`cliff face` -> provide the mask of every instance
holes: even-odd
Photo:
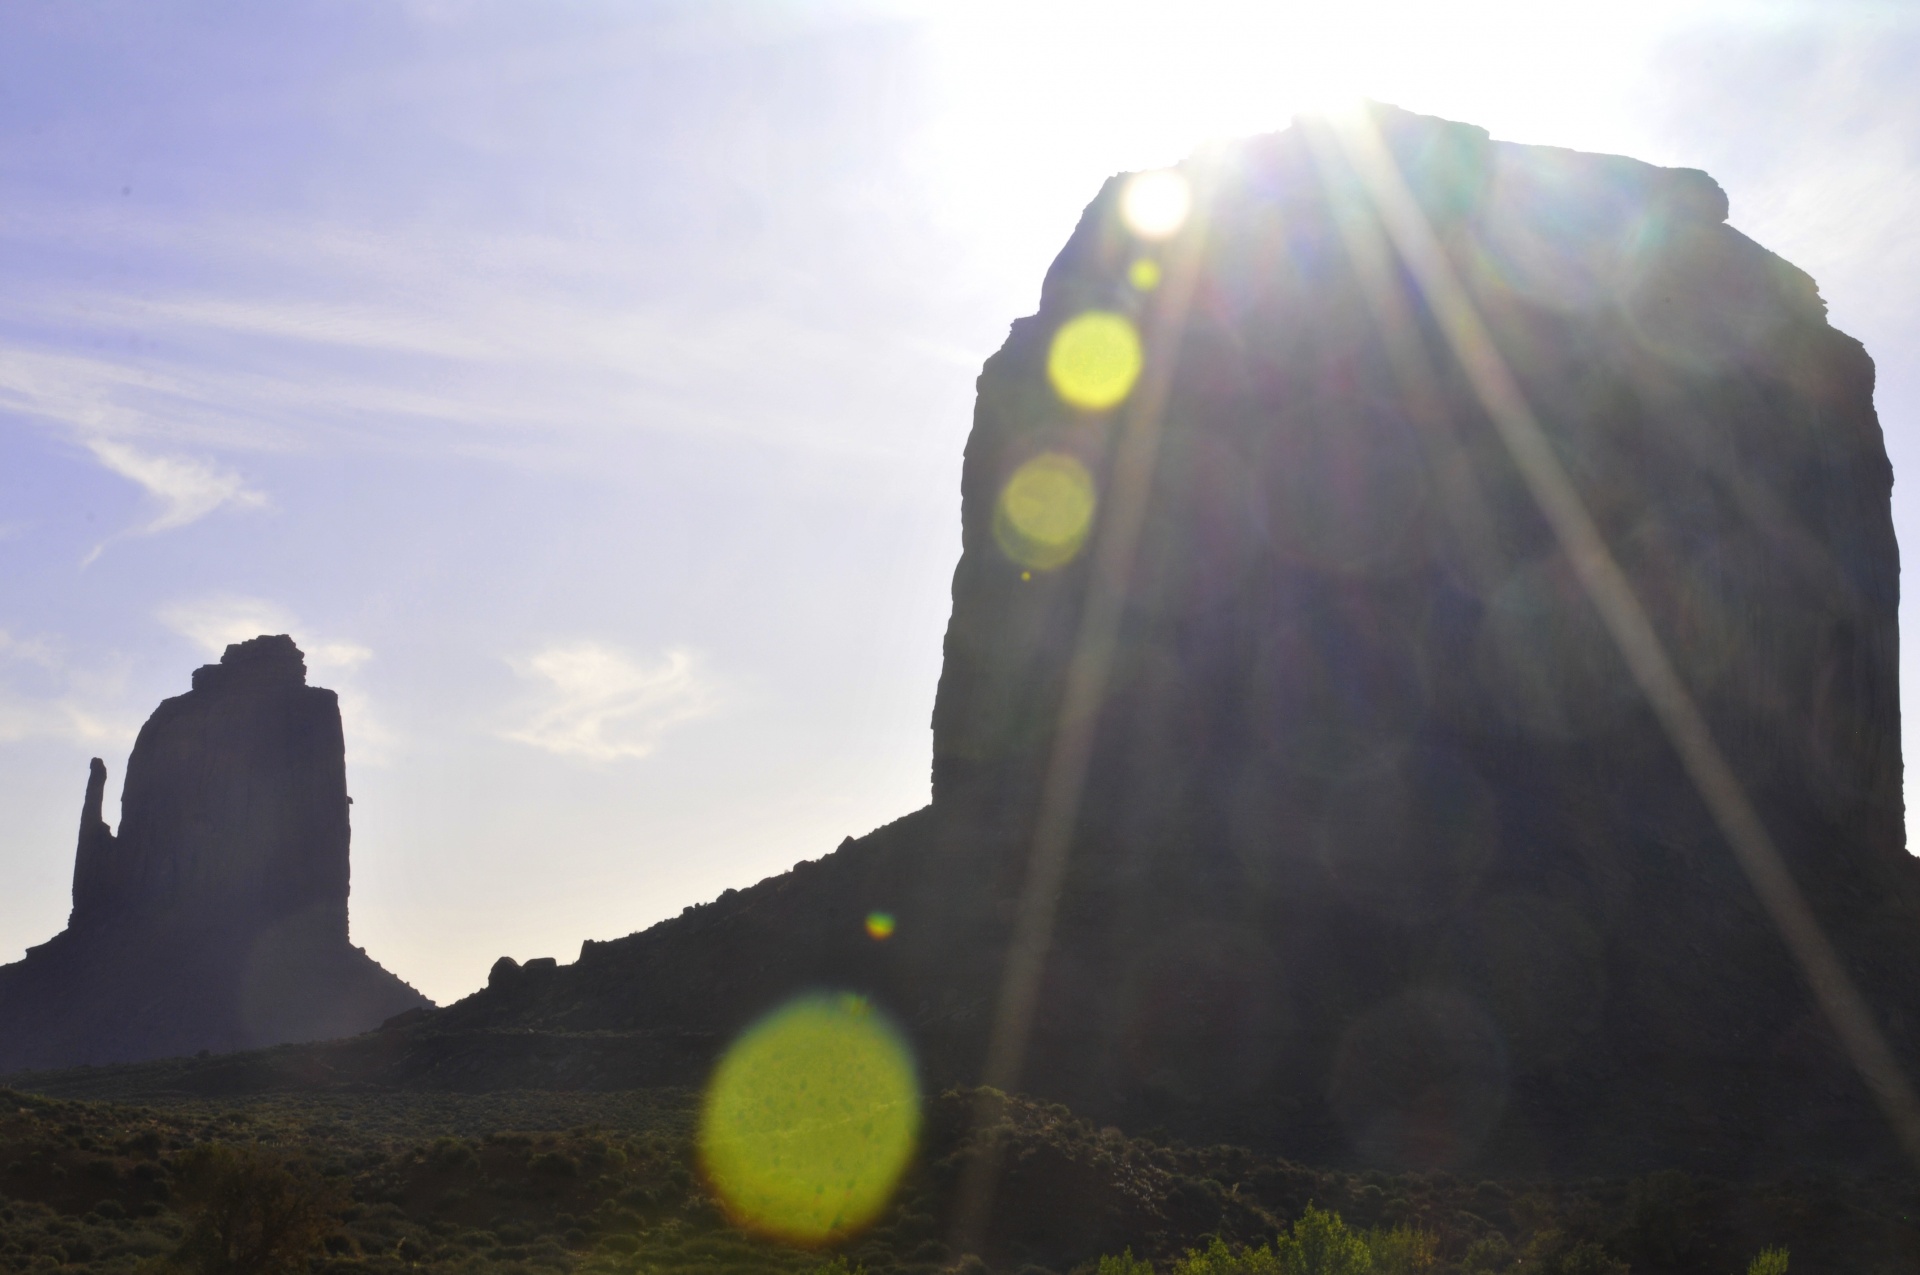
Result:
[[[193,692],[163,702],[141,730],[127,767],[119,838],[108,832],[98,813],[105,768],[90,777],[75,876],[72,926],[86,928],[124,921],[129,913],[201,921],[236,915],[264,925],[294,913],[310,913],[316,926],[344,941],[347,931],[349,829],[341,720],[334,692],[305,685],[304,659],[285,636],[232,645],[220,664],[201,667],[193,676]]]
[[[1762,1092],[1797,1114],[1755,1113],[1753,1133],[1808,1146],[1872,1115],[1804,1117],[1794,1093],[1862,1091],[1591,598],[1485,401],[1491,361],[1516,388],[1807,899],[1889,1023],[1905,1032],[1914,1006],[1916,869],[1903,847],[1892,476],[1872,402],[1873,366],[1858,343],[1830,327],[1812,280],[1724,223],[1727,200],[1705,174],[1492,141],[1481,130],[1383,110],[1370,123],[1488,342],[1463,353],[1366,181],[1331,129],[1306,126],[1186,166],[1199,221],[1164,245],[1129,230],[1119,178],[1096,200],[1047,277],[1040,308],[985,366],[963,480],[964,543],[934,724],[935,808],[1028,846],[1053,768],[1078,764],[1060,740],[1080,731],[1085,757],[1029,1077],[1099,1094],[1140,1117],[1232,1111],[1371,1156],[1444,1159],[1580,1125],[1592,1151],[1652,1121],[1705,1130]],[[1146,350],[1137,386],[1111,410],[1085,410],[1058,366],[1065,334],[1088,313],[1125,316]],[[1036,464],[1077,467],[1097,502],[1084,547],[1061,565],[1036,552],[1020,486]],[[1091,617],[1131,481],[1139,481],[1137,550],[1121,552],[1106,626]],[[1070,698],[1077,659],[1102,679],[1091,703]],[[1154,445],[1128,459],[1128,434],[1146,427]]]
[[[304,659],[290,638],[278,635],[234,644],[220,662],[195,672],[192,692],[163,702],[143,728],[130,755],[117,837],[101,817],[107,773],[98,758],[91,765],[80,825],[69,927],[16,964],[0,968],[0,1071],[233,1049],[351,1034],[427,1002],[348,942],[349,826],[341,723],[335,693],[306,685]]]
[[[1899,1060],[1920,1058],[1920,871],[1903,850],[1891,474],[1872,403],[1873,367],[1858,343],[1831,328],[1811,280],[1725,224],[1726,200],[1705,174],[1492,140],[1480,129],[1381,109],[1371,120],[1428,246],[1461,288],[1447,310],[1387,228],[1380,197],[1318,124],[1225,148],[1185,167],[1192,218],[1168,239],[1143,235],[1121,214],[1128,178],[1101,191],[1047,277],[1040,304],[984,367],[962,482],[964,537],[934,723],[934,804],[828,856],[560,965],[502,962],[486,990],[327,1067],[401,1084],[469,1088],[699,1083],[730,1035],[791,994],[824,984],[867,991],[909,1029],[930,1087],[982,1078],[1018,917],[1048,917],[1016,1086],[1101,1121],[1319,1160],[1574,1175],[1684,1165],[1732,1174],[1898,1162],[1895,1141],[1589,597],[1595,563],[1573,560],[1488,407],[1500,377],[1534,410],[1543,441]],[[862,928],[874,909],[896,921],[885,943]],[[1065,774],[1075,800],[1039,813]],[[1460,343],[1463,311],[1485,339]]]
[[[1147,331],[1171,378],[1090,773],[1091,812],[1151,841],[1211,810],[1208,840],[1265,860],[1276,833],[1320,821],[1329,785],[1394,755],[1445,754],[1510,795],[1538,785],[1509,778],[1513,752],[1596,793],[1633,766],[1665,773],[1670,759],[1572,568],[1404,268],[1370,286],[1353,260],[1381,230],[1342,160],[1297,128],[1190,172],[1209,192],[1193,297],[1167,331]],[[1378,120],[1413,194],[1614,555],[1746,782],[1782,821],[1844,829],[1852,857],[1897,861],[1902,838],[1897,682],[1898,553],[1889,510],[1892,476],[1872,403],[1873,367],[1859,343],[1829,327],[1812,279],[1724,224],[1726,199],[1704,173],[1491,141],[1479,130],[1389,111]],[[1039,313],[1020,322],[984,371],[963,481],[964,544],[934,726],[936,800],[1018,806],[1044,768],[1100,532],[1066,567],[1036,572],[1011,557],[995,521],[1010,479],[1037,455],[1067,455],[1087,468],[1106,514],[1124,411],[1079,412],[1048,389],[1048,349],[1063,324],[1090,309],[1120,310],[1152,329],[1152,298],[1128,285],[1129,264],[1157,250],[1124,230],[1117,179],[1095,203],[1048,276]]]

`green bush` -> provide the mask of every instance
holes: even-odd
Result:
[[[530,1173],[554,1177],[577,1177],[581,1168],[579,1162],[571,1157],[556,1151],[547,1151],[534,1154],[528,1162],[528,1169]]]
[[[1400,1226],[1387,1230],[1375,1228],[1365,1233],[1364,1239],[1372,1261],[1374,1275],[1411,1275],[1432,1269],[1438,1264],[1439,1241],[1437,1235],[1409,1226]]]
[[[1280,1236],[1272,1247],[1230,1247],[1217,1235],[1205,1250],[1190,1250],[1173,1266],[1172,1275],[1367,1275],[1375,1269],[1367,1238],[1350,1230],[1338,1214],[1309,1205],[1287,1234]],[[1098,1275],[1110,1275],[1106,1263],[1122,1259],[1104,1258]],[[1403,1269],[1416,1270],[1424,1268],[1416,1266]],[[1111,1275],[1124,1275],[1116,1269]]]
[[[813,1268],[809,1275],[867,1275],[867,1267],[857,1262],[850,1265],[845,1255],[837,1255]]]
[[[1789,1258],[1788,1250],[1784,1248],[1770,1248],[1761,1251],[1749,1265],[1747,1275],[1787,1275]]]
[[[1476,1275],[1483,1273],[1506,1271],[1514,1261],[1511,1246],[1505,1236],[1497,1232],[1493,1232],[1473,1242],[1467,1249],[1461,1264],[1462,1271]]]
[[[1245,1246],[1229,1247],[1223,1239],[1215,1235],[1205,1250],[1190,1250],[1173,1264],[1171,1275],[1285,1275],[1272,1250],[1265,1245],[1255,1248]],[[1110,1259],[1103,1259],[1102,1266]]]
[[[1629,1265],[1614,1258],[1598,1245],[1588,1240],[1575,1241],[1558,1229],[1546,1228],[1536,1233],[1530,1241],[1516,1270],[1518,1275],[1629,1275]]]
[[[1093,1275],[1154,1275],[1151,1263],[1143,1259],[1135,1258],[1130,1247],[1117,1256],[1107,1255],[1100,1257],[1093,1269]]]
[[[211,1143],[197,1146],[180,1156],[174,1165],[175,1199],[189,1226],[170,1264],[204,1275],[267,1275],[306,1270],[307,1258],[320,1250],[345,1200],[335,1186],[293,1168],[282,1158],[259,1147]]]
[[[1373,1269],[1373,1259],[1365,1239],[1349,1229],[1338,1213],[1319,1209],[1309,1204],[1300,1218],[1294,1222],[1291,1234],[1277,1241],[1276,1252],[1283,1275],[1365,1275]]]

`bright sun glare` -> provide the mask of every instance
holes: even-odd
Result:
[[[1173,168],[1139,173],[1129,181],[1122,196],[1122,215],[1130,229],[1143,238],[1150,240],[1165,239],[1176,233],[1185,222],[1191,208],[1192,199],[1189,181]]]

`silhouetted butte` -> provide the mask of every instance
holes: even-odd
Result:
[[[290,637],[264,636],[229,646],[220,662],[195,671],[192,691],[163,702],[141,730],[128,763],[117,837],[102,818],[107,770],[94,758],[86,788],[73,878],[73,907],[67,929],[0,972],[0,1072],[230,1050],[350,1035],[429,1002],[352,945],[348,937],[349,825],[341,721],[335,692],[307,685],[304,658]]]

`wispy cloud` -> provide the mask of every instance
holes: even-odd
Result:
[[[508,662],[521,677],[543,683],[543,703],[520,728],[503,732],[503,737],[560,755],[599,761],[646,757],[654,752],[662,735],[673,726],[708,714],[716,703],[712,689],[696,670],[696,658],[689,650],[669,650],[659,662],[647,666],[608,646],[589,641],[553,645],[525,658],[509,658]]]
[[[11,411],[54,424],[77,439],[104,468],[139,485],[159,506],[153,518],[125,531],[121,535],[155,534],[193,523],[223,506],[260,507],[268,503],[264,494],[250,487],[242,476],[212,461],[139,445],[126,440],[150,431],[150,414],[141,403],[179,399],[185,386],[161,373],[97,358],[11,346],[0,351],[0,411]],[[89,563],[98,557],[111,538],[86,556]]]
[[[187,525],[228,504],[244,507],[260,507],[268,503],[264,494],[248,488],[241,476],[207,461],[148,453],[122,442],[95,439],[88,443],[89,450],[110,470],[138,484],[161,503],[161,512],[138,531],[149,535]]]
[[[187,639],[206,654],[218,657],[230,644],[269,634],[294,633],[298,628],[298,621],[288,609],[267,600],[224,594],[172,602],[160,608],[157,617],[165,626]]]
[[[211,286],[186,290],[151,285],[134,293],[25,282],[0,300],[0,407],[45,423],[89,446],[96,438],[169,455],[268,450],[474,450],[540,460],[603,461],[607,444],[645,432],[735,439],[799,450],[893,455],[905,445],[894,423],[915,407],[918,380],[978,361],[906,326],[818,306],[820,279],[791,265],[795,254],[768,245],[688,279],[658,252],[466,227],[382,237],[318,223],[264,227],[244,217],[219,224],[222,269]],[[196,220],[189,233],[166,225],[99,223],[92,233],[150,261],[200,261],[210,232]],[[38,218],[0,220],[0,242],[27,255],[66,243],[73,228],[40,209]]]
[[[23,639],[0,629],[0,744],[37,739],[54,739],[95,747],[118,746],[131,741],[138,721],[113,707],[125,686],[125,667],[92,669],[76,666],[56,644],[44,639]]]

